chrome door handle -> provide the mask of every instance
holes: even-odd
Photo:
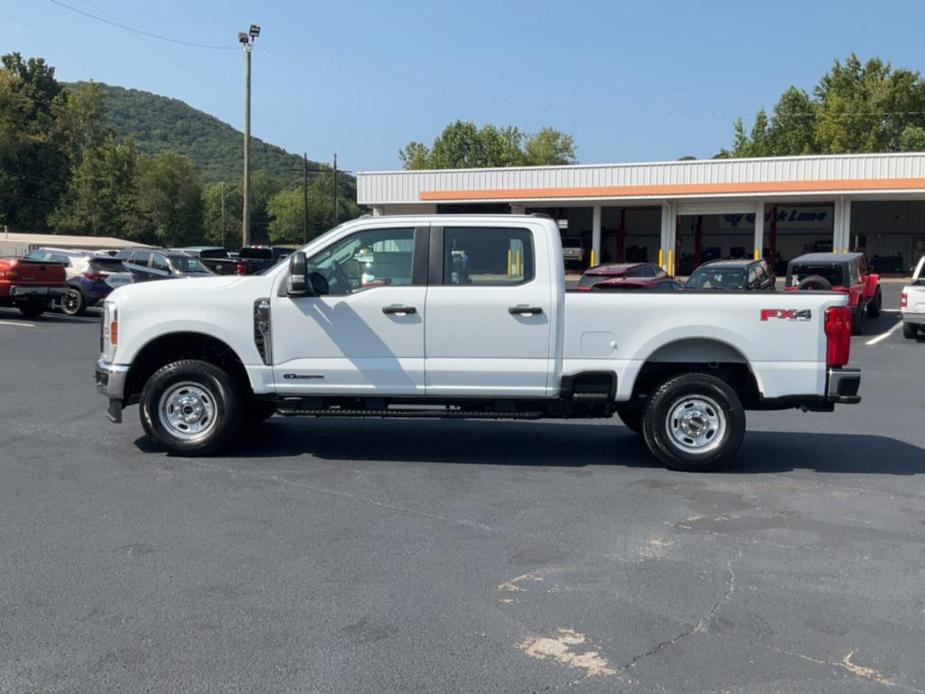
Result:
[[[405,315],[414,314],[417,312],[416,307],[410,306],[387,306],[382,308],[382,312],[387,315]]]
[[[541,307],[521,306],[513,306],[508,308],[510,315],[524,315],[528,316],[539,315],[543,313],[543,309]]]

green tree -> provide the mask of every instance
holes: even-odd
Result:
[[[762,109],[758,112],[751,132],[747,134],[741,119],[735,123],[733,148],[728,152],[722,152],[721,156],[756,156],[906,151],[923,147],[919,133],[925,126],[925,81],[918,72],[895,68],[878,58],[873,58],[864,63],[853,53],[844,62],[836,60],[833,66],[819,81],[810,94],[795,87],[787,89],[779,100],[770,119]]]
[[[198,171],[190,158],[175,153],[169,152],[140,160],[137,180],[139,224],[134,230],[136,234],[165,246],[179,246],[193,244],[201,241],[203,234],[203,197]]]
[[[332,223],[336,224],[359,216],[361,210],[350,194],[350,182],[346,176],[338,175],[338,184],[337,215],[335,219],[333,208],[333,174],[328,170],[314,176],[309,184],[308,197],[308,238],[312,239],[332,227]],[[303,239],[303,220],[304,200],[301,188],[295,188],[280,192],[272,198],[268,207],[271,220],[269,228],[269,240],[273,243],[301,243]]]
[[[49,213],[56,208],[67,186],[68,163],[56,124],[55,111],[61,98],[61,86],[54,77],[54,70],[38,57],[24,60],[19,53],[12,53],[0,57],[0,169],[0,222],[19,229],[45,230]]]
[[[227,248],[236,248],[240,246],[241,239],[242,207],[243,201],[240,186],[223,183],[216,183],[207,187],[204,192],[204,226],[205,238],[210,244],[223,245]],[[222,225],[222,199],[224,195],[224,235]]]
[[[80,163],[85,152],[93,148],[101,146],[110,133],[107,124],[108,116],[103,89],[97,82],[82,82],[63,92],[54,109],[57,125],[65,152],[72,166],[76,168]]]
[[[535,134],[527,137],[524,149],[526,164],[531,166],[552,165],[565,165],[575,163],[575,145],[573,137],[552,128],[546,127]]]
[[[138,157],[132,139],[120,145],[111,134],[102,144],[88,148],[73,173],[65,200],[50,216],[49,220],[54,229],[65,232],[122,237],[130,237],[138,231],[138,218],[136,176]]]
[[[575,163],[575,144],[571,136],[551,128],[544,128],[534,135],[527,135],[514,126],[499,127],[489,124],[480,128],[470,121],[456,121],[446,127],[429,148],[421,142],[413,141],[398,153],[405,169],[440,169],[502,167],[530,165],[547,165]]]

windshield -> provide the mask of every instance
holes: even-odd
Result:
[[[170,260],[176,270],[182,273],[194,274],[195,273],[203,273],[207,274],[210,272],[197,258],[186,256],[174,255],[176,256],[170,256]]]
[[[696,270],[687,281],[686,287],[696,289],[727,289],[740,290],[746,287],[746,274],[744,269],[738,268],[711,268],[707,267]]]
[[[844,275],[844,271],[845,265],[833,263],[813,263],[809,264],[794,264],[791,269],[791,274],[789,286],[799,286],[800,282],[811,276],[820,276],[827,280],[832,286],[845,286]]]

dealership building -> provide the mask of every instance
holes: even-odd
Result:
[[[479,169],[364,172],[358,173],[358,202],[371,208],[376,215],[419,213],[545,213],[557,220],[566,249],[579,267],[603,262],[652,261],[677,274],[686,274],[703,261],[718,258],[765,257],[782,273],[789,259],[810,251],[863,251],[881,274],[907,272],[925,251],[925,153],[900,153],[677,161],[670,162]]]

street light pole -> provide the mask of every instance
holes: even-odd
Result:
[[[245,91],[244,154],[244,168],[242,217],[242,246],[250,245],[250,185],[251,181],[250,160],[251,120],[251,61],[252,47],[255,40],[260,33],[260,27],[256,25],[251,25],[248,32],[239,33],[238,38],[243,47],[245,56]]]

